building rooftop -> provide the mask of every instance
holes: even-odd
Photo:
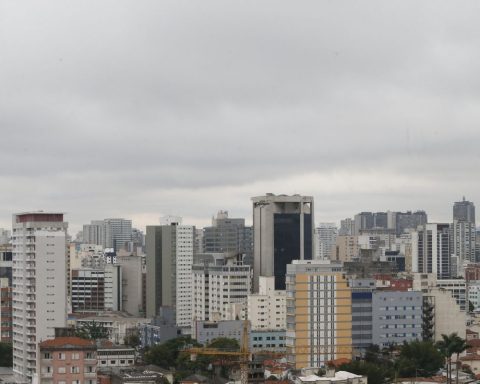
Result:
[[[84,347],[96,347],[95,341],[72,336],[74,337],[58,337],[53,339],[45,340],[39,344],[40,348],[61,348]]]

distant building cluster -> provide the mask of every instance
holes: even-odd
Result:
[[[132,227],[131,220],[120,218],[93,220],[72,240],[63,214],[58,212],[29,212],[13,214],[12,230],[0,230],[0,341],[13,344],[13,371],[17,383],[74,384],[102,384],[107,376],[115,382],[141,382],[145,376],[154,383],[172,377],[168,371],[135,368],[139,351],[130,347],[128,339],[137,337],[141,348],[154,346],[181,335],[189,335],[204,345],[222,336],[235,339],[241,344],[247,338],[250,352],[284,356],[281,364],[269,363],[267,372],[326,368],[330,361],[360,359],[372,343],[382,348],[414,340],[441,340],[441,335],[456,332],[463,337],[480,332],[480,320],[475,317],[480,310],[480,234],[476,227],[474,204],[464,199],[453,204],[452,221],[443,223],[429,222],[426,211],[361,212],[338,223],[315,222],[313,196],[267,194],[252,198],[252,226],[245,225],[245,218],[231,218],[227,211],[220,210],[207,228],[197,228],[173,216],[162,218],[158,224],[146,226],[146,233]],[[95,324],[107,331],[106,340],[96,342],[80,338],[74,331]],[[363,382],[361,376],[345,374],[351,382]]]

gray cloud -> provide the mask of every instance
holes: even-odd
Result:
[[[308,1],[300,3],[271,1],[141,1],[97,1],[0,2],[0,200],[0,225],[9,226],[10,213],[30,209],[57,209],[67,211],[73,230],[91,219],[112,216],[132,217],[138,227],[155,221],[161,213],[181,214],[194,223],[203,226],[217,209],[229,209],[233,215],[251,216],[249,197],[267,192],[314,194],[318,221],[335,221],[361,210],[426,208],[433,220],[449,220],[452,202],[464,195],[477,202],[480,184],[475,177],[479,162],[480,33],[480,5],[475,2],[401,1]]]

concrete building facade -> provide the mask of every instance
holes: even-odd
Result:
[[[164,306],[175,308],[177,325],[188,328],[191,326],[192,314],[192,267],[195,244],[195,226],[181,225],[179,219],[173,220],[169,224],[157,226],[147,226],[146,242],[147,292],[146,304],[147,310],[147,317],[154,317],[159,313],[159,309]]]
[[[216,217],[212,219],[212,226],[203,228],[203,232],[201,236],[203,245],[201,253],[229,253],[229,252],[245,254],[244,263],[246,264],[253,265],[253,228],[249,226],[245,226],[245,219],[241,218],[228,218],[228,211],[219,211]]]
[[[376,287],[375,280],[373,279],[350,279],[350,285],[352,292],[352,346],[356,355],[363,355],[368,346],[372,345],[372,327],[373,329],[372,316],[373,310],[372,297]]]
[[[3,244],[5,245],[0,245],[0,342],[12,343],[12,301],[13,297],[12,286],[12,268],[13,266],[11,245]]]
[[[12,247],[13,271],[13,370],[19,381],[31,381],[36,372],[37,350],[38,343],[54,337],[54,327],[66,327],[67,307],[67,230],[68,224],[64,222],[62,213],[31,212],[13,215]]]
[[[320,259],[331,260],[334,254],[335,250],[336,241],[338,230],[334,223],[320,223],[318,227],[314,231],[314,259]]]
[[[422,292],[416,291],[374,291],[372,298],[372,338],[373,344],[379,345],[380,348],[387,347],[392,344],[396,345],[422,338],[422,317],[423,303]]]
[[[418,227],[416,231],[412,232],[411,238],[412,244],[412,273],[432,273],[436,275],[438,279],[447,279],[451,277],[451,245],[450,224],[443,224],[430,223]]]
[[[314,207],[313,197],[296,195],[291,196],[269,194],[265,196],[253,197],[254,257],[254,292],[258,292],[259,276],[275,276],[275,289],[285,289],[285,282],[286,266],[294,260],[311,260],[313,255]]]
[[[251,324],[252,330],[286,330],[286,292],[282,290],[275,290],[275,282],[274,277],[269,277],[259,276],[259,294],[249,294],[247,301],[247,316]]]
[[[146,272],[145,265],[145,256],[125,255],[117,256],[117,263],[122,267],[122,302],[123,310],[134,316],[145,316],[145,310],[142,299],[143,295],[142,275]]]
[[[251,291],[252,274],[250,266],[244,264],[240,257],[227,254],[203,254],[197,256],[192,269],[193,290],[192,293],[193,305],[192,320],[218,321],[230,318],[229,309],[229,304],[242,303],[247,302],[247,297]]]
[[[453,251],[457,259],[457,274],[462,275],[464,264],[471,262],[476,262],[476,256],[475,252],[476,246],[475,208],[475,206],[471,201],[466,201],[464,196],[463,201],[455,202],[453,208],[453,224],[452,231]]]

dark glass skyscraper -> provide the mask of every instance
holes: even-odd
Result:
[[[286,266],[294,260],[303,259],[312,259],[313,249],[312,250],[314,224],[313,203],[313,197],[296,195],[292,196],[267,194],[267,196],[253,197],[254,247],[254,291],[258,291],[258,276],[275,276],[275,289],[285,289]]]

